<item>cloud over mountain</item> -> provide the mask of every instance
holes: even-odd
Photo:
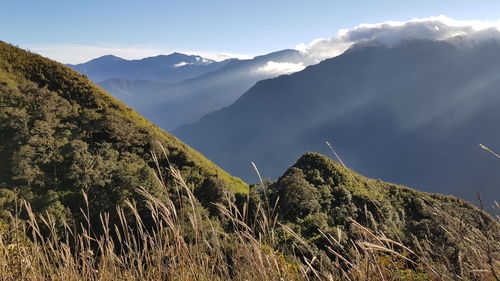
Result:
[[[359,43],[374,41],[390,46],[392,46],[404,40],[419,39],[445,40],[457,36],[467,36],[471,39],[477,40],[481,40],[485,38],[500,38],[500,21],[495,22],[475,21],[460,21],[441,15],[441,16],[425,18],[417,18],[402,22],[398,21],[390,21],[373,24],[362,24],[350,29],[343,29],[338,32],[337,35],[329,39],[318,38],[307,44],[298,45],[296,48],[302,52],[319,61],[328,58],[334,57],[339,55],[353,45]]]
[[[173,66],[177,68],[177,67],[181,67],[190,64],[184,61],[181,62],[177,63],[173,65]]]
[[[281,62],[269,61],[264,65],[256,68],[252,71],[264,74],[278,75],[283,74],[288,74],[299,71],[303,70],[305,67],[304,63],[300,62],[299,63],[287,62]]]

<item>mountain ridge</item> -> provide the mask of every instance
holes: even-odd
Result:
[[[484,130],[484,124],[491,124],[496,114],[493,105],[498,98],[494,91],[500,85],[496,75],[500,66],[493,58],[500,47],[497,41],[478,42],[461,46],[446,41],[410,40],[393,47],[381,46],[359,47],[290,75],[260,81],[230,106],[206,116],[196,123],[174,130],[174,134],[199,150],[217,163],[250,182],[256,180],[247,162],[254,161],[265,176],[278,177],[289,163],[303,151],[314,151],[328,153],[324,140],[331,140],[348,165],[369,176],[440,193],[450,193],[471,199],[473,191],[476,187],[483,196],[496,198],[500,196],[492,186],[500,179],[492,172],[498,164],[476,147],[478,143],[487,141],[496,147],[500,134],[497,130]],[[453,173],[442,171],[438,166],[453,170]],[[432,169],[426,162],[437,166]],[[451,191],[450,185],[458,187]],[[472,177],[465,180],[467,173]]]
[[[171,130],[183,125],[195,122],[205,115],[233,103],[243,93],[260,80],[278,76],[281,73],[273,73],[259,72],[258,69],[266,66],[268,62],[285,63],[302,63],[306,65],[312,63],[307,57],[295,50],[288,49],[271,53],[246,60],[233,60],[217,70],[208,72],[200,76],[187,79],[178,83],[157,87],[155,83],[143,84],[122,81],[123,84],[131,85],[134,91],[127,91],[115,81],[105,81],[99,84],[136,109],[164,129]]]
[[[166,83],[175,83],[190,78],[196,77],[208,72],[213,71],[225,65],[234,59],[229,59],[219,62],[201,57],[197,55],[189,55],[176,52],[167,55],[160,55],[138,59],[128,60],[112,55],[105,55],[80,64],[68,64],[68,66],[86,75],[92,80],[97,83],[109,79],[134,79],[149,80]]]

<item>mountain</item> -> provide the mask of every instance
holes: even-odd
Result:
[[[216,70],[231,61],[230,59],[220,62],[215,61],[198,56],[179,53],[173,53],[169,55],[162,55],[136,60],[127,60],[111,55],[103,56],[84,63],[68,66],[85,75],[95,82],[100,82],[109,79],[122,79],[145,80],[156,81],[166,83],[175,83],[190,78],[196,77],[208,72]]]
[[[500,150],[500,130],[497,123],[500,118],[500,43],[494,40],[472,41],[465,38],[457,38],[447,41],[412,40],[390,47],[375,43],[355,46],[339,56],[308,67],[303,71],[259,82],[230,106],[208,115],[192,125],[184,126],[174,131],[175,135],[227,170],[249,182],[256,182],[256,176],[249,163],[254,160],[264,177],[275,178],[285,171],[289,163],[305,151],[331,153],[324,141],[329,140],[348,166],[366,175],[432,192],[450,194],[473,200],[477,191],[487,203],[499,199],[500,161],[478,147],[478,143],[483,143],[494,149]]]
[[[17,198],[26,200],[31,203],[36,213],[47,213],[53,215],[58,222],[75,220],[81,216],[80,208],[84,208],[82,192],[87,194],[91,213],[97,216],[102,212],[113,212],[127,200],[135,199],[140,205],[144,201],[135,190],[141,186],[160,199],[165,199],[168,192],[160,184],[154,172],[158,170],[167,187],[176,186],[175,182],[165,169],[171,166],[180,170],[187,184],[195,190],[216,183],[223,185],[235,192],[247,193],[247,185],[237,178],[233,177],[170,134],[163,131],[101,89],[84,76],[63,65],[4,43],[0,41],[0,200],[4,211],[6,198]],[[158,163],[151,153],[158,155]]]
[[[197,121],[203,116],[231,104],[259,80],[275,77],[281,74],[300,70],[305,66],[314,63],[311,59],[296,50],[284,50],[246,60],[234,60],[218,69],[195,78],[189,79],[175,84],[169,85],[137,80],[110,79],[99,83],[99,85],[164,129],[169,130]]]

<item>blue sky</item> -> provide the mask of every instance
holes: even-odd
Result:
[[[374,23],[392,20],[404,21],[415,18],[443,15],[459,20],[471,20],[494,21],[499,18],[500,1],[490,0],[469,1],[459,0],[422,0],[418,1],[390,0],[367,1],[263,0],[198,0],[157,1],[121,0],[85,0],[80,1],[64,0],[26,0],[22,1],[4,1],[0,14],[0,40],[28,48],[64,62],[77,62],[102,53],[115,52],[126,57],[144,56],[176,51],[212,56],[224,53],[234,55],[256,55],[286,48],[293,48],[302,43],[308,43],[318,37],[329,38],[335,35],[339,29],[354,27],[362,23]]]

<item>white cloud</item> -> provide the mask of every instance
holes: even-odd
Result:
[[[180,62],[178,63],[173,65],[173,67],[177,68],[180,67],[184,66],[189,64],[189,63],[182,61],[184,62]]]
[[[67,44],[33,44],[19,46],[62,63],[69,63],[73,64],[82,63],[101,56],[111,54],[126,59],[141,59],[147,57],[156,56],[162,54],[169,54],[176,51],[189,55],[199,55],[203,57],[217,61],[220,61],[229,58],[247,59],[254,57],[249,55],[233,53],[217,52],[190,50],[175,50],[167,49],[156,46],[126,46],[104,45],[89,45]]]
[[[418,18],[403,22],[394,21],[372,24],[362,24],[350,29],[345,29],[338,31],[337,35],[329,39],[318,38],[307,44],[299,44],[296,49],[308,55],[317,61],[337,56],[342,53],[354,44],[369,41],[376,41],[389,46],[396,44],[404,40],[413,39],[422,39],[443,40],[458,36],[465,35],[471,39],[478,40],[495,37],[500,39],[500,21],[493,22],[477,21],[458,21],[442,15],[442,16],[423,18]]]
[[[303,70],[306,66],[302,63],[282,62],[268,61],[266,64],[260,67],[255,68],[254,71],[260,73],[279,75],[283,74],[287,74]]]

